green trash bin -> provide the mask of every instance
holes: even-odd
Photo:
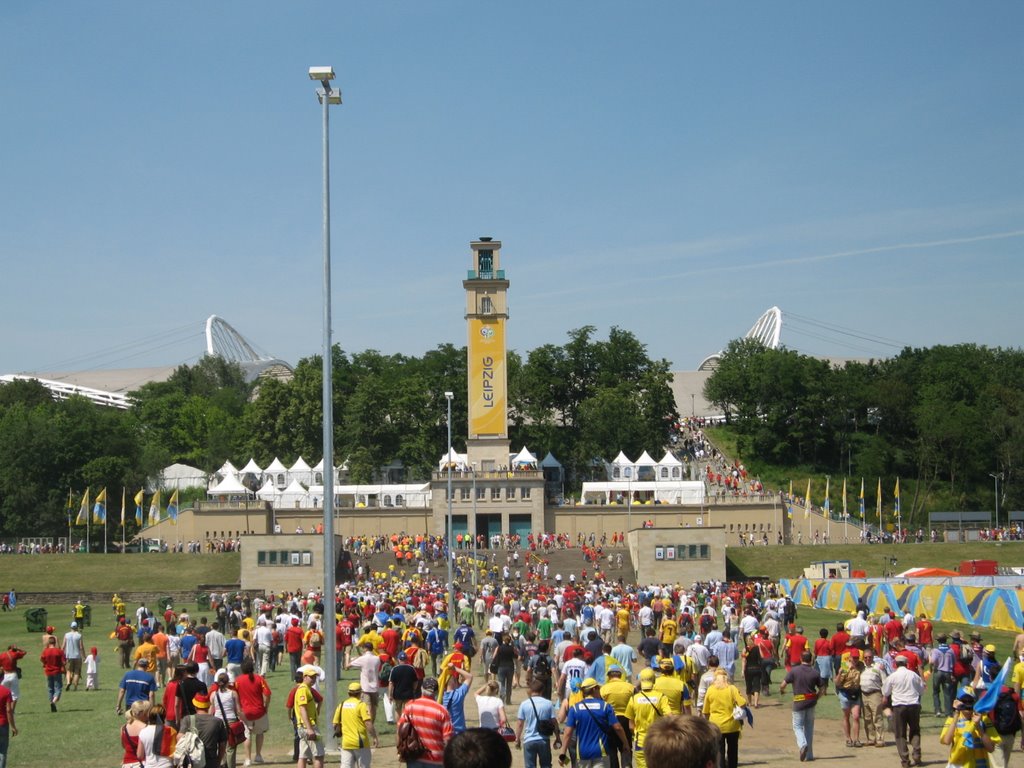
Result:
[[[167,609],[168,605],[173,605],[173,598],[169,596],[162,596],[157,600],[157,604],[161,615],[165,613]]]
[[[91,617],[92,613],[90,605],[83,605],[83,626],[91,626]]]
[[[196,594],[197,609],[201,612],[210,610],[210,597],[208,593],[204,592],[200,592]]]
[[[26,624],[28,632],[35,632],[40,633],[44,632],[48,623],[48,613],[46,609],[42,608],[30,608],[25,611]]]

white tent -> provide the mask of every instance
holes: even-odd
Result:
[[[633,462],[621,450],[609,466],[607,463],[605,466],[607,477],[611,480],[628,479],[626,478],[634,479],[635,471]]]
[[[634,479],[642,481],[652,481],[657,478],[656,463],[646,450],[645,450],[635,463]]]
[[[630,482],[584,482],[581,497],[584,504],[610,504],[620,497],[625,498],[628,494],[632,497],[634,506],[644,506],[649,503],[681,505],[702,504],[704,500],[705,488],[704,483],[699,481],[651,482]],[[639,499],[646,499],[642,503]]]
[[[251,474],[258,477],[262,475],[263,471],[255,461],[254,458],[250,458],[249,462],[240,470],[240,474]]]
[[[457,453],[453,447],[449,453],[443,456],[439,462],[439,471],[445,471],[450,464],[455,471],[468,471],[467,455]]]
[[[681,479],[683,475],[683,463],[670,452],[672,451],[666,451],[665,456],[657,463],[657,480],[677,480]]]
[[[196,487],[206,487],[208,483],[208,476],[201,469],[181,463],[174,463],[160,470],[157,480],[156,486],[163,489],[170,489]]]
[[[247,498],[251,496],[251,492],[241,484],[237,477],[230,475],[208,490],[208,496],[244,496]]]
[[[292,482],[296,481],[308,485],[312,483],[312,470],[306,461],[300,456],[288,471],[289,478]]]
[[[280,509],[310,507],[312,506],[310,494],[302,484],[293,479],[286,489],[280,494],[275,503],[275,507]]]
[[[276,506],[275,502],[280,493],[274,484],[272,480],[268,478],[264,484],[256,493],[256,497],[259,499],[270,502]]]
[[[225,478],[231,476],[237,476],[238,471],[228,459],[215,474],[222,478]]]
[[[273,479],[274,483],[279,489],[283,489],[287,485],[286,478],[287,468],[276,456],[269,466],[265,470],[265,474]]]
[[[532,467],[536,468],[537,462],[537,458],[524,446],[520,452],[510,460],[513,467]]]

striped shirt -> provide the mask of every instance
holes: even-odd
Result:
[[[410,720],[420,741],[427,751],[417,762],[424,762],[442,764],[445,745],[454,734],[450,715],[446,708],[428,696],[424,696],[407,703],[397,725]]]

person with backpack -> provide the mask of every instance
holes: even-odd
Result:
[[[991,718],[996,731],[1000,738],[992,760],[994,765],[1000,765],[1004,768],[1008,767],[1011,754],[1016,735],[1022,731],[1021,700],[1017,692],[1010,686],[1002,685],[991,714]]]
[[[551,768],[552,760],[550,737],[555,736],[554,746],[558,749],[561,745],[556,717],[549,695],[545,696],[542,681],[535,676],[529,687],[529,697],[520,704],[517,715],[515,748],[524,750],[524,768]],[[547,684],[550,688],[550,676]]]
[[[929,662],[932,672],[931,680],[934,711],[936,716],[952,717],[952,706],[955,690],[954,670],[956,662],[956,654],[948,642],[948,637],[944,634],[940,634],[937,638],[937,646],[930,651]]]
[[[426,636],[426,647],[430,655],[432,666],[432,675],[436,677],[438,674],[438,664],[444,657],[447,652],[448,644],[448,634],[447,630],[440,628],[436,621],[431,621],[431,627]]]
[[[139,732],[136,756],[144,768],[173,768],[172,759],[176,750],[178,733],[175,729],[164,722],[164,710],[162,705],[156,704],[150,707],[148,725]]]
[[[225,758],[227,747],[227,724],[211,712],[211,699],[207,694],[197,693],[192,702],[196,710],[196,715],[193,721],[193,729],[198,736],[205,754],[205,766],[212,768],[217,768]]]

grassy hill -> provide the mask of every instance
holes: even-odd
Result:
[[[0,557],[0,567],[4,580],[0,588],[7,589],[13,588],[20,592],[65,592],[78,590],[104,592],[127,590],[140,591],[189,590],[200,584],[230,585],[239,583],[241,556],[237,553],[197,554],[174,553],[38,555],[7,555]]]
[[[727,557],[727,573],[730,578],[740,578],[744,576],[766,576],[772,579],[800,577],[804,567],[815,561],[830,560],[849,560],[853,569],[866,571],[867,577],[881,577],[887,571],[901,572],[913,567],[938,567],[957,570],[961,561],[975,559],[992,559],[1005,566],[1024,566],[1024,542],[977,542],[964,544],[932,543],[896,545],[864,544],[745,547],[729,547]],[[896,566],[891,566],[891,558],[896,558]]]

